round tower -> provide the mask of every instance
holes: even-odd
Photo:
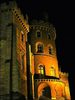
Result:
[[[59,77],[58,68],[58,62],[56,54],[56,48],[55,43],[56,35],[56,31],[52,24],[51,24],[46,20],[33,20],[30,24],[30,31],[28,35],[28,39],[31,46],[31,52],[33,53],[34,57],[34,86],[35,96],[36,98],[41,96],[43,94],[47,97],[49,97],[49,99],[51,94],[52,95],[54,96],[51,96],[51,98],[53,97],[55,97],[55,95],[51,86],[54,86],[50,84],[54,84],[55,83],[51,83],[51,78],[53,82],[54,80],[55,82],[55,78],[57,81]],[[51,93],[52,92],[54,93]]]
[[[29,35],[30,37],[29,41],[31,45],[31,50],[34,56],[34,63],[35,69],[34,67],[34,72],[36,75],[40,75],[40,73],[43,77],[43,75],[46,76],[51,76],[59,78],[57,77],[59,77],[58,72],[58,63],[56,53],[55,41],[56,37],[56,31],[54,27],[49,22],[45,22],[41,20],[41,21],[34,20],[34,22],[33,20],[30,26],[30,31]]]

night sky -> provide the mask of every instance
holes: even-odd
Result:
[[[75,81],[74,76],[75,71],[74,73],[75,70],[74,69],[75,65],[74,67],[75,63],[74,65],[75,59],[75,51],[74,46],[75,48],[74,39],[75,41],[74,32],[75,34],[74,29],[74,7],[73,2],[65,2],[60,0],[60,2],[57,2],[57,0],[53,1],[55,0],[49,0],[49,2],[46,0],[32,0],[28,1],[24,0],[17,0],[20,8],[21,8],[23,14],[25,15],[27,13],[29,17],[29,20],[35,19],[42,18],[42,14],[45,12],[49,15],[49,19],[50,23],[51,23],[55,26],[56,30],[57,37],[56,40],[57,55],[59,64],[60,68],[61,66],[62,71],[69,72],[69,76],[71,95],[73,99],[74,100],[74,89]]]
[[[74,65],[75,59],[75,48],[74,50],[75,44],[75,40],[74,33],[75,35],[74,26],[75,26],[74,23],[74,12],[75,14],[74,7],[74,2],[70,1],[65,1],[67,0],[63,1],[59,0],[60,1],[54,0],[48,0],[50,1],[46,0],[17,0],[18,6],[19,6],[21,10],[25,17],[26,12],[28,14],[29,18],[29,20],[41,18],[43,13],[45,12],[49,15],[49,19],[50,23],[51,23],[55,26],[56,30],[56,36],[57,34],[56,42],[57,54],[59,65],[60,66],[61,66],[62,71],[64,71],[69,72],[69,76],[70,84],[71,93],[73,100],[74,100],[73,96],[74,97],[73,93],[75,82],[74,76],[75,74],[74,75],[75,71],[74,69],[75,65],[74,67],[75,63]]]

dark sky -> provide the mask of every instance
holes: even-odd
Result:
[[[47,12],[49,16],[49,21],[55,26],[57,34],[56,42],[57,52],[58,61],[60,66],[61,66],[63,72],[64,71],[69,72],[69,79],[70,83],[71,93],[73,100],[74,100],[73,93],[74,93],[73,89],[74,90],[75,81],[74,77],[75,73],[74,75],[75,71],[74,69],[75,65],[74,67],[75,63],[74,65],[75,59],[75,51],[74,47],[75,47],[74,39],[75,41],[74,32],[75,34],[74,29],[74,3],[69,1],[65,2],[64,0],[63,2],[60,0],[57,3],[57,0],[30,0],[29,1],[23,0],[17,0],[20,8],[21,8],[23,14],[25,15],[27,13],[29,17],[29,20],[38,18],[42,18],[41,17],[43,12]]]

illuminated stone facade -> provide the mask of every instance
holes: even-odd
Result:
[[[43,98],[47,97],[51,99],[52,100],[61,100],[63,99],[70,100],[70,95],[68,79],[68,75],[67,73],[63,73],[59,70],[57,57],[56,52],[55,40],[56,38],[56,31],[54,27],[48,22],[46,22],[42,20],[33,20],[30,24],[29,42],[31,46],[32,49],[31,49],[34,56],[34,84],[35,98]]]
[[[27,96],[27,78],[26,61],[26,46],[27,38],[27,34],[29,31],[29,26],[27,22],[24,18],[20,11],[17,7],[16,3],[14,2],[10,2],[8,3],[2,3],[0,7],[0,34],[1,32],[0,37],[0,54],[1,52],[0,64],[1,68],[0,66],[0,94],[1,100],[7,97],[4,96],[8,94],[10,95],[10,96],[9,100],[11,98],[11,94],[10,92],[16,93],[16,96],[18,93],[24,95],[26,98]],[[15,97],[17,98],[19,97]]]
[[[0,96],[1,100],[6,100],[3,98],[7,98],[4,96],[9,93],[10,97],[8,100],[10,100],[11,96],[11,92],[20,94],[17,97],[13,96],[13,100],[18,100],[18,98],[21,98],[21,95],[25,97],[27,99],[25,100],[30,100],[34,99],[37,100],[43,98],[46,100],[48,99],[53,100],[71,100],[69,86],[68,78],[68,74],[66,73],[61,72],[59,69],[56,51],[55,41],[56,37],[56,31],[52,24],[51,25],[48,21],[40,20],[34,20],[29,23],[28,22],[28,17],[24,18],[22,14],[21,13],[20,9],[18,9],[16,3],[14,2],[10,2],[7,4],[5,3],[1,4],[0,11],[0,30],[1,34],[0,39],[0,51],[1,55],[0,62],[0,86]]]

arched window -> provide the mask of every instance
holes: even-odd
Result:
[[[44,65],[40,65],[39,68],[39,74],[40,74],[44,75],[45,73],[45,69]]]
[[[49,54],[53,54],[53,49],[54,48],[50,47],[49,47],[48,51],[49,49]]]
[[[47,38],[51,40],[51,35],[48,31],[47,34]]]
[[[37,53],[43,53],[43,44],[38,44],[37,47]]]
[[[37,33],[37,37],[40,38],[41,36],[41,32],[39,31],[35,32]]]
[[[51,66],[50,69],[50,74],[51,76],[55,76],[55,71],[54,67]]]
[[[51,37],[49,33],[48,35],[48,39],[51,39]]]

